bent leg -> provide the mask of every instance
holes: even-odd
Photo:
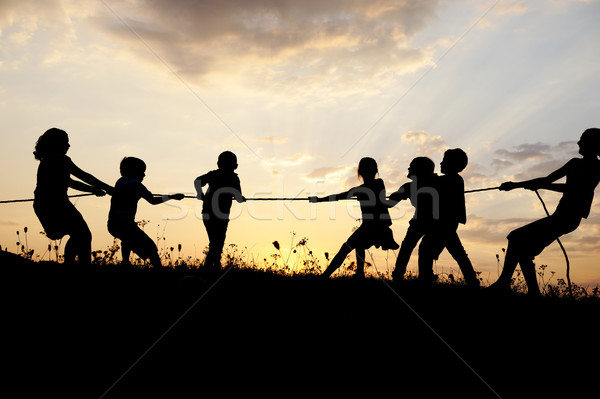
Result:
[[[364,278],[365,276],[364,268],[365,260],[365,252],[366,252],[364,248],[357,248],[355,249],[356,257],[356,263],[357,267],[356,272],[356,277],[360,278]]]
[[[154,241],[142,230],[138,226],[134,224],[127,229],[122,235],[123,250],[128,249],[138,255],[141,259],[145,260],[149,259],[151,264],[154,268],[158,268],[162,267],[162,263],[158,254],[158,249]]]
[[[337,254],[336,254],[327,268],[322,274],[323,277],[329,277],[340,267],[347,256],[354,248],[350,246],[346,241],[341,247]],[[358,254],[357,257],[358,260]],[[363,257],[364,260],[364,254]]]
[[[443,238],[439,231],[424,236],[419,247],[418,269],[419,269],[418,281],[428,284],[432,283],[433,279],[433,262],[438,259],[445,246],[444,245]]]
[[[88,226],[82,216],[76,208],[71,205],[71,209],[69,209],[64,221],[67,227],[67,234],[69,235],[69,239],[65,245],[64,256],[66,263],[74,263],[76,256],[80,264],[91,264],[91,246],[92,236]]]
[[[520,262],[521,269],[526,283],[528,287],[528,295],[533,296],[539,296],[541,295],[537,281],[537,276],[535,270],[535,265],[532,259],[522,259]]]
[[[471,262],[464,248],[456,231],[453,231],[446,236],[446,248],[451,255],[455,260],[460,268],[466,283],[469,286],[478,287],[480,284]]]
[[[221,268],[221,257],[223,248],[225,243],[226,233],[228,225],[228,220],[217,219],[213,217],[213,220],[205,220],[204,222],[209,239],[209,249],[205,260],[204,265],[210,267],[214,267]]]
[[[392,273],[392,278],[395,280],[401,280],[404,278],[411,255],[418,242],[424,236],[423,230],[418,228],[413,225],[409,225],[405,236],[402,242],[395,265],[395,269]]]
[[[512,281],[512,277],[514,273],[519,262],[519,257],[517,248],[515,248],[515,244],[509,240],[506,252],[503,268],[501,273],[498,279],[492,286],[497,287],[495,288],[509,289]]]

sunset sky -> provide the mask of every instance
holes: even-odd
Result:
[[[407,166],[414,156],[429,156],[439,166],[444,149],[461,147],[469,154],[470,164],[463,174],[467,189],[497,186],[502,181],[544,176],[578,154],[576,142],[585,128],[600,127],[600,1],[532,1],[238,0],[234,1],[138,0],[63,1],[0,0],[0,112],[2,124],[0,200],[32,198],[38,162],[32,156],[34,142],[50,126],[68,131],[72,148],[68,154],[78,166],[111,185],[119,178],[118,165],[123,156],[140,156],[148,166],[144,183],[153,193],[193,192],[193,179],[216,167],[217,154],[228,149],[238,154],[238,171],[245,197],[302,197],[340,192],[357,184],[356,169],[360,157],[375,157],[389,193],[405,183]],[[236,243],[246,259],[258,261],[276,252],[271,243],[278,239],[284,254],[302,238],[324,266],[324,252],[335,253],[361,217],[356,202],[312,204],[295,202],[251,202],[234,206],[226,243]],[[497,259],[511,230],[545,214],[534,192],[522,191],[467,194],[468,223],[458,231],[476,269],[487,284],[497,280]],[[184,256],[201,257],[208,240],[199,215],[201,204],[192,199],[156,206],[140,203],[137,218],[151,221],[144,229],[153,237],[164,235],[166,247],[182,244]],[[588,288],[600,284],[600,206],[596,200],[589,217],[576,232],[562,238],[572,264],[571,280]],[[16,252],[16,231],[28,226],[28,245],[41,255],[48,244],[30,203],[0,205],[0,246]],[[81,198],[76,203],[93,232],[93,249],[106,249],[113,241],[106,228],[109,198]],[[565,260],[554,243],[535,262],[549,265],[544,278],[565,278]],[[411,205],[402,203],[392,210],[394,236],[400,244],[412,214]],[[396,255],[371,248],[378,271],[392,269]],[[439,273],[459,270],[446,252],[436,266]],[[560,197],[541,191],[551,211]]]

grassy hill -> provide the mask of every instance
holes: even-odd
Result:
[[[315,275],[287,276],[239,267],[211,272],[200,269],[155,271],[104,266],[85,267],[48,262],[30,262],[4,252],[0,259],[5,370],[3,388],[15,385],[23,397],[45,396],[89,398],[156,397],[198,397],[205,394],[274,396],[368,394],[371,398],[385,395],[430,397],[441,394],[456,397],[557,397],[560,393],[597,395],[599,305],[598,301],[549,298],[534,300],[518,294],[499,296],[482,291],[475,293],[458,284],[441,284],[425,289],[412,280],[398,286],[377,278],[358,281],[347,278],[324,280]]]

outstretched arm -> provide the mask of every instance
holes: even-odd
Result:
[[[83,191],[87,191],[97,193],[98,190],[102,190],[111,195],[113,191],[113,187],[101,181],[92,175],[82,170],[73,163],[71,161],[70,173],[74,176],[93,187],[96,191],[91,191],[88,189],[82,189],[84,186],[89,188],[89,186],[71,179],[69,186],[75,189]]]
[[[518,188],[523,188],[531,190],[546,189],[560,192],[564,192],[564,184],[555,184],[554,182],[562,177],[566,176],[567,170],[569,166],[569,162],[563,166],[545,177],[537,178],[519,182],[506,182],[500,185],[499,189],[502,191],[509,191]]]
[[[160,204],[172,199],[176,200],[180,200],[184,198],[184,194],[179,194],[181,193],[176,194],[162,195],[154,195],[148,191],[148,192],[143,195],[142,198],[143,198],[148,202],[153,205],[155,205]]]
[[[388,200],[385,202],[387,206],[391,208],[401,201],[404,200],[408,199],[410,196],[410,189],[409,191],[410,186],[406,184],[402,186],[399,189],[393,193],[389,195]]]
[[[348,191],[323,197],[312,196],[308,198],[310,203],[337,201],[341,199],[348,199],[351,195],[352,190],[348,190]]]
[[[102,189],[89,185],[77,180],[69,179],[69,187],[80,191],[92,193],[98,196],[104,196],[106,193]]]

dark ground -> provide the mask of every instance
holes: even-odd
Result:
[[[316,276],[285,277],[251,270],[183,271],[124,270],[109,266],[79,267],[47,262],[31,263],[5,253],[0,256],[3,343],[2,349],[4,397],[116,398],[234,396],[321,396],[367,395],[371,397],[524,397],[597,396],[600,304],[553,298],[534,300],[521,295],[494,295],[484,292],[472,292],[459,285],[437,285],[427,291],[413,282],[390,286],[380,280],[320,279]]]

